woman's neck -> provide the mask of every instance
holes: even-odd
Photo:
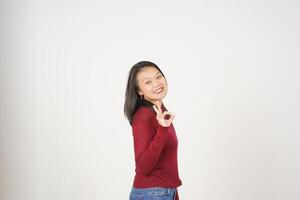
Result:
[[[149,101],[155,105],[160,107],[161,109],[162,106],[162,102],[163,104],[162,99],[158,99],[160,100],[147,100]]]

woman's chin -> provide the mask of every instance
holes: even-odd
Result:
[[[155,95],[153,98],[153,99],[158,100],[164,99],[163,98],[167,95],[165,94],[157,94],[159,95]]]

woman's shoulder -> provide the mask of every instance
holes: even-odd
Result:
[[[154,109],[152,109],[149,107],[143,106],[139,106],[136,111],[133,117],[133,122],[142,121],[147,122],[151,122],[156,117]]]

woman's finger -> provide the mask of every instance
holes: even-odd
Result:
[[[159,112],[162,113],[162,111],[158,100],[157,102],[156,100],[155,104]]]
[[[175,117],[175,114],[172,114],[169,120],[171,123]]]
[[[169,121],[169,120],[173,114],[171,112],[165,111],[163,113],[163,117],[164,119]]]
[[[159,110],[157,109],[156,105],[153,105],[153,107],[156,113],[159,114]]]
[[[160,113],[163,113],[162,110],[160,106],[158,106],[158,109],[159,109]],[[159,105],[159,104],[158,104]]]
[[[164,111],[163,113],[169,114],[173,114],[169,111]]]
[[[172,122],[175,117],[175,114],[174,114],[170,112],[166,111],[164,112],[166,117],[166,115],[168,115],[170,116],[166,119],[170,122]]]
[[[171,115],[169,116],[174,115],[172,113],[168,111],[164,111],[163,113],[164,117],[166,115]]]

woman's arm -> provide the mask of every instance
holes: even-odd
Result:
[[[132,126],[134,141],[134,146],[136,166],[137,173],[140,173],[147,176],[156,165],[158,161],[167,139],[167,133],[168,127],[164,127],[159,124],[156,131],[154,127],[155,113],[151,110],[147,108],[142,108],[137,111],[133,121]]]

